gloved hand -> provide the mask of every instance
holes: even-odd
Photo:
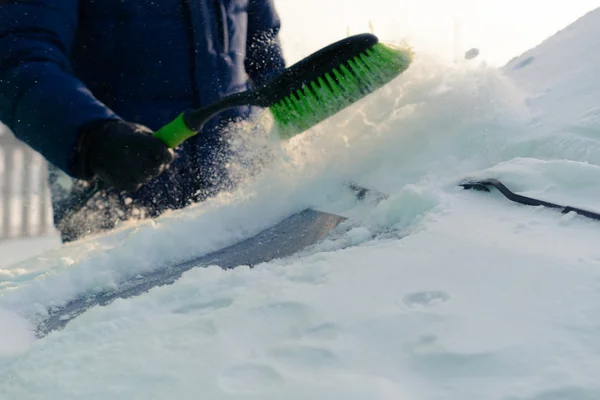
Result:
[[[145,126],[120,120],[99,120],[87,124],[81,127],[75,164],[78,174],[86,178],[96,176],[106,184],[119,190],[134,191],[158,175],[173,161],[174,153],[164,142],[151,136],[153,132]]]

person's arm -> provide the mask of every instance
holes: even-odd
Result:
[[[274,5],[273,0],[249,0],[248,11],[248,29],[247,52],[245,66],[247,73],[254,84],[260,84],[282,71],[285,67],[285,62],[278,37],[281,25],[279,17]]]
[[[79,177],[81,173],[73,164],[79,128],[90,121],[105,119],[120,119],[117,115],[96,99],[84,84],[74,76],[69,58],[78,22],[78,0],[0,0],[0,120],[8,126],[18,138],[29,145],[52,163],[72,176]]]

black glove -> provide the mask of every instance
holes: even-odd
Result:
[[[174,153],[163,141],[152,136],[152,131],[145,126],[120,120],[99,120],[87,124],[81,127],[75,164],[76,175],[88,179],[95,176],[108,185],[118,190],[135,191],[141,186],[160,174],[173,161]]]

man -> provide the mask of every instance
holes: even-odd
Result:
[[[150,135],[184,110],[202,106],[266,80],[283,69],[285,64],[278,41],[280,22],[272,0],[1,0],[0,5],[0,119],[24,142],[40,153],[49,161],[54,213],[65,242],[112,227],[121,220],[156,216],[168,209],[176,209],[206,198],[229,184],[223,160],[230,154],[221,128],[232,122],[252,117],[252,109],[240,107],[223,113],[211,120],[199,134],[172,150]],[[62,219],[71,209],[74,192],[85,190],[98,177],[111,188],[92,199],[79,214]]]

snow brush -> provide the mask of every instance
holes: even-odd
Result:
[[[374,34],[359,34],[336,42],[324,48],[286,69],[279,75],[257,88],[234,94],[202,108],[184,111],[177,118],[154,133],[154,137],[161,138],[171,149],[198,133],[206,122],[216,114],[230,108],[240,106],[256,106],[270,109],[281,139],[288,139],[308,129],[340,111],[391,81],[407,69],[411,63],[413,54],[411,50],[381,43]]]
[[[256,88],[234,94],[201,108],[186,110],[153,134],[171,148],[175,148],[189,138],[199,133],[205,124],[215,115],[230,108],[240,106],[256,106],[270,109],[280,138],[286,140],[308,129],[342,110],[388,83],[407,69],[412,62],[413,52],[409,49],[381,43],[374,34],[364,33],[345,38],[318,51],[288,68],[275,77]],[[102,181],[96,181],[92,187],[74,196],[66,207],[68,211],[61,215],[56,215],[56,224],[77,212],[100,190],[107,189]]]

